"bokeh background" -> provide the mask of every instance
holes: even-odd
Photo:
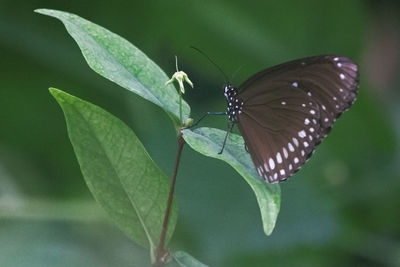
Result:
[[[88,67],[77,46],[59,21],[33,12],[35,8],[52,8],[75,13],[124,37],[142,50],[170,75],[175,71],[174,55],[178,55],[180,68],[186,72],[196,86],[184,96],[192,108],[192,117],[197,118],[207,111],[224,111],[225,103],[222,93],[223,76],[203,57],[188,47],[192,45],[204,50],[229,76],[239,69],[232,82],[237,85],[260,69],[292,59],[329,52],[345,55],[359,63],[361,71],[360,95],[355,105],[338,120],[329,136],[302,170],[287,182],[282,183],[282,205],[275,231],[268,237],[263,234],[259,210],[253,193],[241,177],[225,163],[205,157],[186,147],[183,154],[176,192],[179,208],[178,224],[171,245],[174,249],[184,250],[211,266],[400,266],[400,162],[399,157],[400,101],[400,5],[398,1],[329,0],[291,1],[89,1],[2,0],[0,7],[0,266],[148,266],[148,252],[135,245],[113,225],[91,196],[84,182],[67,135],[63,114],[46,88],[53,86],[103,107],[132,127],[151,155],[167,174],[172,174],[176,150],[175,131],[169,119],[162,110],[99,76]],[[208,118],[202,125],[225,129],[227,118]]]

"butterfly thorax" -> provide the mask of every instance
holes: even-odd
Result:
[[[233,122],[237,121],[237,116],[242,113],[242,111],[243,101],[239,98],[237,93],[236,88],[229,84],[228,84],[223,87],[224,89],[224,96],[226,97],[227,103],[227,114],[229,118],[229,120]]]

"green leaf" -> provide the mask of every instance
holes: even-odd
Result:
[[[179,96],[174,86],[165,84],[169,79],[159,66],[157,65],[140,50],[123,38],[102,27],[80,17],[76,15],[61,11],[46,9],[37,9],[35,12],[54,17],[62,21],[70,35],[74,38],[81,50],[84,57],[91,68],[96,72],[106,78],[163,108],[168,114],[176,125],[182,125],[179,121]],[[183,121],[186,121],[190,113],[190,108],[187,103],[183,101]]]
[[[208,266],[200,262],[187,253],[183,251],[178,251],[174,253],[173,252],[173,257],[178,264],[182,267],[206,267]]]
[[[273,231],[280,207],[280,188],[278,184],[270,184],[260,179],[258,174],[257,174],[253,163],[249,155],[244,148],[244,141],[241,136],[234,134],[229,134],[226,145],[222,154],[217,154],[221,149],[226,132],[221,130],[210,128],[199,128],[192,131],[188,129],[183,131],[183,136],[186,142],[195,150],[204,155],[223,160],[229,164],[243,177],[253,190],[256,196],[260,208],[264,231],[269,236]]]
[[[69,136],[86,182],[95,199],[105,210],[117,226],[128,236],[143,247],[154,249],[160,237],[165,208],[169,192],[169,179],[157,166],[152,160],[147,152],[132,130],[121,121],[99,107],[54,88],[50,88],[51,93],[60,105],[65,115]],[[176,207],[173,206],[170,217],[167,240],[171,237],[176,223],[177,214]]]

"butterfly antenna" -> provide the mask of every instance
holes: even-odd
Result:
[[[202,51],[199,49],[193,46],[191,46],[189,47],[195,50],[201,54],[209,60],[223,75],[227,84],[229,81],[228,77],[222,69],[208,56]]]
[[[233,82],[234,78],[235,78],[236,74],[238,74],[241,69],[242,71],[242,69],[244,65],[243,65],[239,67],[235,70],[235,71],[231,76],[231,80],[229,80]]]

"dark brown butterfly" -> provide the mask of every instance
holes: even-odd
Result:
[[[224,85],[224,93],[227,100],[228,108],[227,114],[232,124],[237,124],[259,175],[271,183],[285,180],[297,171],[312,154],[315,148],[329,132],[336,119],[356,101],[358,86],[358,68],[356,64],[346,57],[333,55],[321,55],[292,61],[275,66],[262,71],[252,76],[237,89],[230,84]]]

